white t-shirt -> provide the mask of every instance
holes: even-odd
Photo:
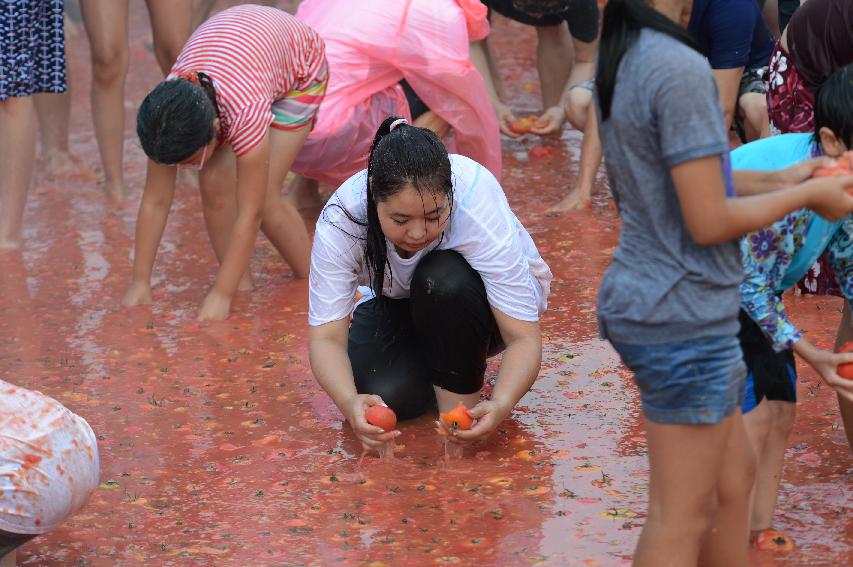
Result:
[[[537,321],[546,308],[552,275],[530,236],[511,210],[501,186],[492,174],[478,163],[464,156],[452,154],[450,158],[453,184],[453,204],[451,216],[442,236],[409,258],[401,258],[392,243],[388,242],[388,258],[383,295],[390,298],[409,298],[409,288],[413,272],[422,257],[434,249],[449,249],[460,253],[482,277],[490,306],[514,318],[526,321]],[[334,194],[324,208],[318,220],[313,245],[309,286],[309,324],[315,326],[348,317],[352,309],[356,288],[370,284],[364,251],[366,228],[349,219],[342,208],[359,220],[366,218],[366,169],[350,177]]]
[[[17,534],[43,534],[56,528],[70,515],[82,507],[98,484],[99,472],[99,458],[96,438],[86,421],[73,413],[56,401],[38,392],[28,390],[0,380],[0,530]]]

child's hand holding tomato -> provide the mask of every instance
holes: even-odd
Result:
[[[343,409],[347,419],[366,451],[376,451],[381,453],[387,445],[400,435],[399,430],[386,431],[378,426],[368,423],[366,414],[371,406],[386,406],[381,397],[375,395],[357,394],[350,399]]]
[[[441,427],[448,432],[447,439],[450,443],[467,444],[484,440],[497,429],[498,425],[510,415],[513,406],[498,400],[484,400],[466,412],[475,420],[471,429],[457,428],[453,431],[440,419]]]
[[[835,389],[839,396],[853,402],[853,379],[844,377],[853,366],[853,342],[846,343],[837,353],[817,348],[805,339],[801,339],[794,345],[794,350],[811,365],[826,384]]]

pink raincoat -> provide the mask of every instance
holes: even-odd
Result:
[[[466,0],[374,0],[359,2],[348,0],[303,0],[296,16],[317,31],[325,42],[330,74],[326,95],[320,107],[316,124],[293,167],[294,171],[323,182],[338,184],[366,167],[366,159],[377,128],[390,115],[411,116],[400,82],[404,78],[429,108],[452,126],[456,152],[468,156],[486,167],[500,179],[501,153],[498,123],[481,76],[469,59],[469,29],[474,41],[488,34],[485,9],[477,9],[481,4]]]

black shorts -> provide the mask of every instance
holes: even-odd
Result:
[[[482,0],[485,5],[508,18],[527,25],[538,26],[555,26],[567,22],[571,35],[578,40],[587,43],[593,42],[598,36],[600,11],[596,0]]]
[[[741,310],[739,316],[741,327],[739,338],[747,371],[747,377],[745,383],[745,395],[742,408],[743,414],[751,411],[764,399],[795,403],[797,374],[793,351],[788,349],[778,353],[774,350],[770,341],[745,311]]]

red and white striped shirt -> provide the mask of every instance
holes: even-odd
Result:
[[[223,143],[230,143],[237,156],[243,156],[260,143],[273,120],[271,109],[273,102],[285,98],[289,92],[311,84],[325,63],[325,50],[323,41],[315,31],[286,12],[273,8],[254,5],[243,5],[224,10],[201,25],[192,35],[182,50],[167,79],[173,79],[181,72],[203,72],[211,77],[216,91],[221,130],[220,138]]]

